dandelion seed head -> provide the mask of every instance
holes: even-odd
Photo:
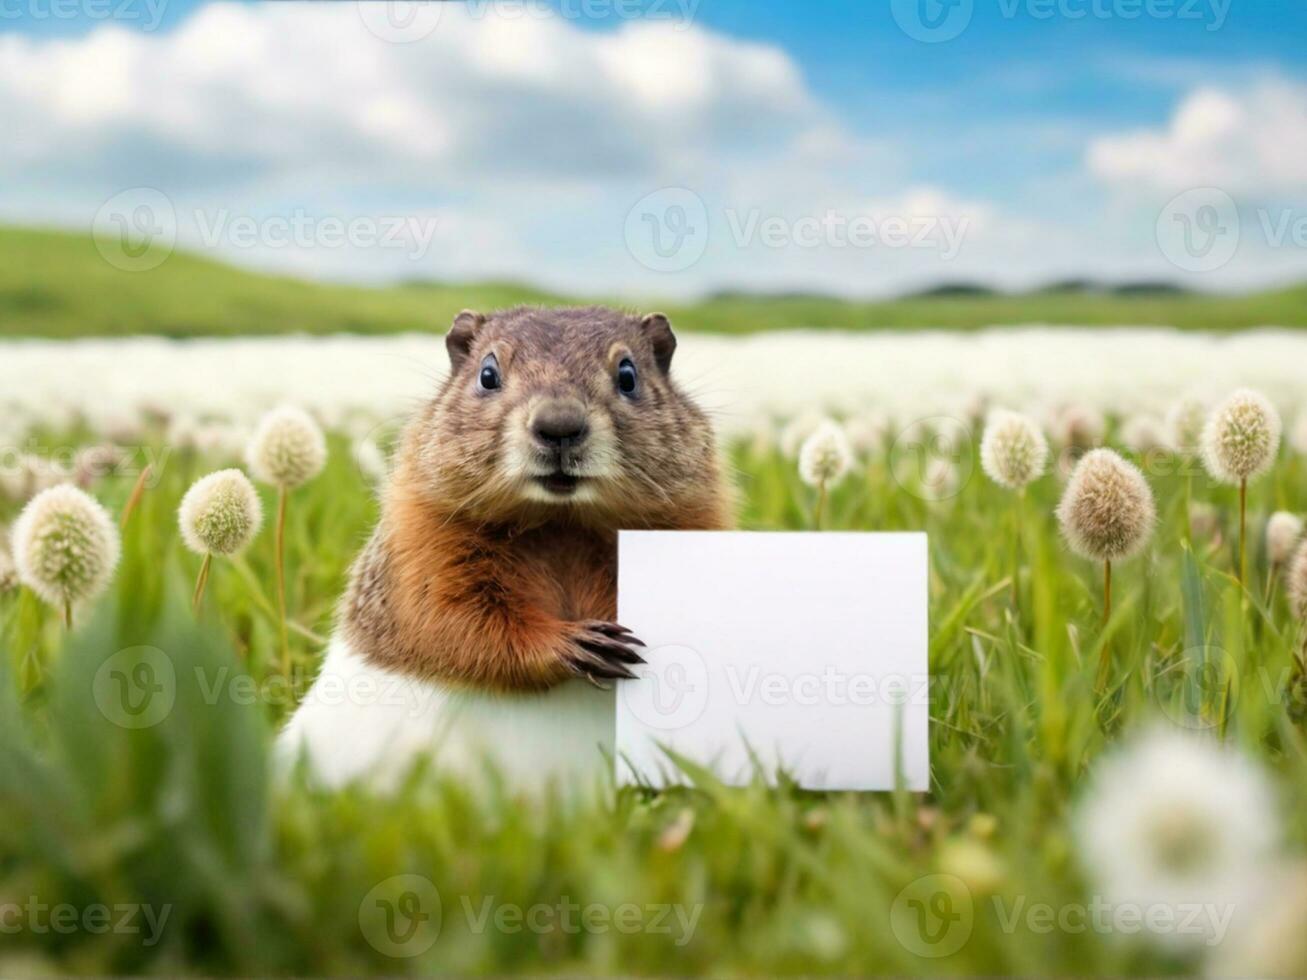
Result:
[[[1300,454],[1307,455],[1307,410],[1302,410],[1297,417],[1290,436],[1291,447]]]
[[[1174,452],[1184,454],[1194,454],[1200,450],[1202,432],[1207,420],[1207,407],[1203,400],[1193,395],[1181,398],[1171,405],[1166,414],[1163,427],[1167,447]]]
[[[1191,529],[1194,535],[1201,538],[1209,538],[1218,534],[1220,530],[1220,521],[1219,512],[1215,506],[1209,503],[1201,501],[1192,501],[1189,506],[1189,520]]]
[[[980,453],[982,467],[993,481],[1009,489],[1020,489],[1041,476],[1046,468],[1049,451],[1047,441],[1036,423],[1027,416],[1004,409],[995,409],[989,414],[981,440]]]
[[[1205,466],[1212,477],[1224,483],[1237,484],[1261,475],[1271,466],[1278,450],[1281,436],[1281,420],[1275,409],[1263,395],[1249,389],[1242,389],[1235,392],[1213,410],[1203,429],[1201,445]]]
[[[1241,905],[1255,891],[1279,837],[1273,791],[1264,773],[1247,757],[1204,735],[1157,727],[1098,763],[1076,814],[1074,828],[1082,864],[1109,905],[1172,906],[1193,904]],[[1190,935],[1171,929],[1162,937],[1168,941],[1207,940],[1208,934]]]
[[[1144,414],[1130,416],[1122,425],[1121,438],[1123,445],[1133,453],[1141,456],[1152,452],[1164,446],[1166,441],[1164,435],[1162,423],[1153,416]]]
[[[8,540],[9,536],[6,529],[0,526],[0,592],[10,591],[18,586],[19,582],[17,571],[10,553]]]
[[[381,483],[387,477],[388,467],[386,457],[374,439],[366,437],[354,442],[352,446],[352,454],[359,469],[366,479],[374,483]]]
[[[111,443],[103,443],[82,449],[76,455],[73,470],[73,478],[76,485],[84,489],[88,489],[104,477],[117,473],[129,462],[130,454],[125,450]]]
[[[807,411],[796,416],[788,421],[781,429],[779,437],[779,447],[783,455],[789,459],[796,459],[804,443],[812,433],[828,419],[816,411]]]
[[[196,481],[184,495],[179,508],[179,524],[184,542],[189,549],[199,554],[233,555],[244,549],[257,533],[262,521],[262,507],[256,490],[244,473],[236,469],[226,469],[209,474]]]
[[[1272,565],[1282,565],[1292,557],[1295,547],[1303,532],[1304,527],[1303,520],[1296,515],[1285,511],[1280,511],[1273,514],[1268,521],[1266,528],[1266,540],[1268,559]]]
[[[1296,619],[1307,623],[1307,540],[1298,546],[1290,562],[1287,586],[1291,610]]]
[[[1277,977],[1290,978],[1307,976],[1307,931],[1302,928],[1307,919],[1307,865],[1300,862],[1271,875],[1254,907],[1236,916],[1227,939],[1214,952],[1214,959],[1207,964],[1207,975],[1213,977]]]
[[[828,419],[821,422],[802,444],[799,453],[799,473],[804,482],[812,486],[825,485],[828,489],[838,483],[848,472],[852,459],[852,450],[844,430],[836,423]]]
[[[248,433],[236,425],[222,422],[206,422],[195,428],[193,435],[193,447],[201,454],[223,462],[240,460],[244,449],[248,442]]]
[[[855,453],[865,458],[875,458],[884,452],[890,428],[888,417],[881,412],[869,411],[853,415],[845,422],[845,430],[851,445]]]
[[[960,484],[960,474],[958,468],[950,459],[937,457],[930,460],[925,469],[922,481],[922,488],[927,499],[938,502],[946,500],[956,495]]]
[[[326,462],[326,444],[324,434],[316,422],[304,410],[291,406],[283,406],[268,413],[260,420],[247,446],[247,462],[254,476],[261,481],[286,489],[294,489],[320,473]]]
[[[1050,430],[1059,446],[1087,449],[1100,445],[1107,425],[1101,412],[1092,406],[1078,403],[1070,403],[1062,406],[1055,410],[1050,419]]]
[[[41,491],[27,503],[12,529],[13,560],[20,580],[46,602],[61,607],[95,598],[108,585],[120,554],[119,532],[102,505],[83,491],[69,484],[63,484]]]
[[[1157,518],[1152,491],[1140,470],[1111,449],[1095,449],[1086,454],[1074,468],[1056,512],[1065,538],[1072,550],[1083,557],[1098,561],[1119,561],[1137,554],[1147,542]]]

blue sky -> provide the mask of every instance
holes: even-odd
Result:
[[[373,9],[346,1],[215,8],[189,0],[5,0],[0,15],[0,123],[19,135],[0,194],[0,214],[10,220],[104,230],[104,208],[134,207],[143,190],[162,193],[177,243],[238,263],[339,279],[506,276],[595,291],[690,294],[718,287],[803,289],[879,295],[946,279],[977,278],[1016,288],[1068,275],[1169,278],[1227,290],[1307,277],[1307,252],[1294,235],[1307,232],[1307,4],[1280,0],[897,0],[800,4],[773,0],[642,0],[643,20],[622,0],[546,0],[485,0],[436,12],[428,33],[396,43]],[[354,235],[344,247],[323,243],[327,218],[409,242],[406,250]],[[1235,226],[1230,255],[1188,254],[1194,229]],[[298,221],[312,228],[290,243],[276,229]],[[688,253],[662,256],[655,232]],[[467,57],[460,71],[437,66]]]

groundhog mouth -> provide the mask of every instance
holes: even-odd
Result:
[[[557,471],[547,475],[534,477],[535,482],[551,493],[560,496],[568,496],[574,493],[580,484],[583,478],[560,471]]]

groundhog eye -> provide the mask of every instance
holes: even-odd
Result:
[[[633,362],[628,357],[619,363],[617,375],[617,383],[619,391],[623,394],[630,396],[635,394],[638,380],[637,371]]]
[[[481,389],[487,391],[500,389],[501,385],[501,378],[498,364],[495,355],[491,354],[486,356],[482,362],[478,378],[478,384]]]

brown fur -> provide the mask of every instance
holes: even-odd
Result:
[[[669,366],[676,342],[666,319],[656,314],[641,318],[601,308],[554,310],[519,308],[488,317],[460,313],[448,337],[452,370],[438,394],[406,428],[379,524],[355,565],[342,611],[342,626],[350,643],[373,662],[408,674],[491,689],[536,690],[579,675],[594,679],[624,675],[638,641],[611,623],[616,613],[616,533],[619,528],[710,529],[730,527],[731,498],[707,417],[672,383]],[[527,422],[542,399],[569,399],[584,404],[593,433],[573,454],[578,469],[594,468],[586,500],[533,500],[519,464],[532,455]],[[639,369],[638,398],[619,395],[613,374],[624,356]],[[493,352],[503,373],[502,389],[488,393],[476,387],[482,360]]]

